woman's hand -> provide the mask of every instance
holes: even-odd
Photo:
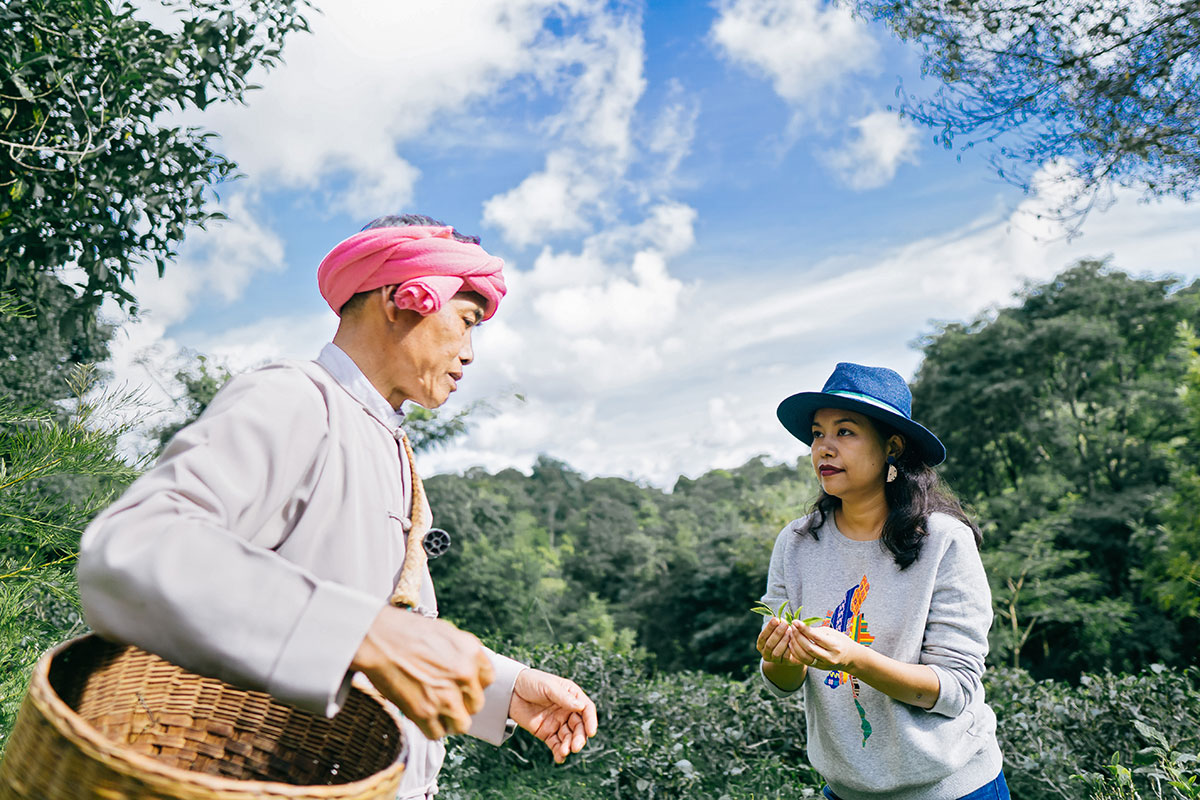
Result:
[[[790,657],[797,663],[827,671],[839,670],[854,673],[856,664],[865,648],[845,634],[832,628],[823,626],[808,626],[799,621],[794,621],[788,626],[790,635],[787,639]]]
[[[791,626],[776,617],[769,617],[757,640],[756,647],[765,663],[788,664],[794,666],[804,666],[809,662],[796,660],[793,655]]]
[[[791,624],[790,636],[787,640],[791,658],[825,671],[841,670],[851,674],[893,699],[928,710],[935,705],[940,693],[940,682],[935,672],[927,665],[900,662],[852,640],[848,635],[828,627],[809,627],[798,621]]]
[[[793,657],[792,639],[795,635],[788,624],[776,617],[771,617],[767,621],[756,642],[756,646],[763,660],[763,673],[774,685],[785,691],[795,691],[801,686],[807,673],[807,667]]]

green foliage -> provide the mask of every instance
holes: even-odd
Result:
[[[404,429],[415,452],[429,451],[444,446],[466,434],[469,430],[471,421],[494,413],[493,407],[483,401],[478,401],[451,415],[447,415],[437,410],[431,410],[410,403],[406,411]]]
[[[1171,280],[1139,280],[1095,262],[1082,262],[1045,284],[1026,287],[1015,304],[965,324],[948,323],[922,341],[925,356],[914,383],[914,415],[942,436],[950,453],[943,474],[986,524],[985,552],[1001,621],[992,642],[1008,661],[1016,656],[1039,676],[1067,677],[1101,664],[1128,670],[1158,659],[1169,663],[1194,663],[1198,642],[1196,626],[1145,602],[1146,582],[1142,568],[1151,548],[1142,531],[1156,529],[1172,484],[1172,460],[1163,443],[1189,437],[1179,391],[1186,365],[1176,344],[1178,324],[1196,313],[1195,289],[1181,289]],[[1126,630],[1153,627],[1156,637],[1124,636]],[[1026,558],[1029,548],[1040,548],[1041,559]]]
[[[1123,764],[1144,760],[1144,741],[1136,723],[1152,726],[1179,750],[1196,753],[1200,748],[1200,671],[1194,669],[1174,671],[1157,664],[1135,675],[1083,674],[1077,686],[1050,680],[1037,682],[1025,671],[1008,669],[992,670],[985,674],[986,697],[998,716],[998,734],[1006,762],[1006,774],[1013,796],[1028,800],[1073,800],[1086,794],[1075,774],[1097,781],[1116,756]],[[1141,791],[1149,790],[1153,775],[1135,771],[1131,778]]]
[[[131,398],[106,395],[89,398],[95,374],[80,368],[71,380],[78,399],[72,414],[64,421],[47,412],[23,412],[0,400],[0,748],[7,737],[31,667],[43,650],[83,630],[76,582],[73,572],[81,532],[88,521],[136,476],[137,470],[119,456],[116,443],[121,430],[105,426],[103,421],[112,407],[130,404]]]
[[[616,478],[585,479],[560,462],[541,457],[528,478],[513,469],[490,475],[480,470],[432,477],[425,483],[438,525],[449,531],[455,542],[448,553],[430,564],[439,588],[440,611],[472,631],[531,644],[594,639],[608,643],[633,637],[654,654],[659,667],[745,674],[755,663],[754,642],[760,627],[743,611],[761,596],[772,545],[779,530],[799,513],[814,491],[811,476],[790,465],[768,465],[758,458],[734,470],[717,470],[695,479],[682,478],[670,494]]]
[[[0,393],[16,406],[26,408],[49,408],[53,402],[71,396],[67,378],[79,364],[101,362],[107,359],[112,328],[100,321],[96,313],[79,308],[77,294],[51,273],[34,273],[21,279],[22,291],[7,291],[11,313],[6,316],[0,308],[0,355]]]
[[[1086,632],[1079,639],[1089,647],[1089,652],[1075,654],[1076,658],[1105,658],[1110,651],[1113,640],[1130,634],[1131,603],[1098,594],[1099,581],[1095,574],[1079,568],[1087,554],[1083,551],[1066,549],[1055,545],[1055,538],[1069,522],[1073,505],[1067,504],[1060,510],[1023,524],[1009,536],[1003,547],[985,550],[983,560],[992,588],[995,621],[989,636],[991,659],[1019,668],[1021,651],[1032,635],[1048,627],[1075,626]]]
[[[234,165],[210,148],[213,133],[166,123],[172,112],[243,99],[252,69],[279,63],[284,35],[307,26],[300,14],[304,0],[199,0],[165,3],[178,22],[167,31],[137,17],[133,3],[102,0],[12,0],[0,6],[0,227],[0,287],[22,290],[36,273],[74,264],[85,273],[84,300],[93,309],[104,295],[136,308],[129,286],[139,263],[153,260],[161,275],[188,227],[220,216],[207,211],[205,189],[236,174]]]
[[[946,3],[939,0],[856,0],[851,4],[863,14],[885,21],[899,37],[921,45],[924,53],[923,71],[944,82],[932,97],[917,100],[902,91],[904,113],[937,130],[935,139],[948,148],[965,136],[964,151],[982,143],[990,152],[1002,177],[1028,189],[1033,171],[1059,159],[1077,185],[1069,193],[1067,204],[1083,214],[1109,185],[1140,187],[1148,196],[1175,195],[1188,199],[1200,188],[1200,135],[1194,122],[1200,112],[1200,69],[1194,56],[1200,49],[1200,3],[1195,0],[1145,0],[1133,8],[1124,4],[1083,4],[1065,0],[1044,0],[1018,4],[988,0]]]
[[[1168,441],[1163,448],[1171,465],[1173,493],[1166,502],[1162,517],[1163,523],[1151,536],[1151,552],[1142,581],[1149,594],[1165,612],[1200,618],[1200,516],[1196,513],[1200,506],[1200,380],[1200,340],[1191,324],[1183,321],[1179,326],[1178,349],[1186,364],[1186,371],[1179,393],[1184,412],[1185,434]]]
[[[1132,770],[1122,764],[1119,754],[1114,753],[1112,761],[1104,767],[1110,774],[1081,776],[1092,789],[1090,800],[1141,800],[1143,793],[1139,790],[1135,775],[1144,776],[1149,786],[1149,794],[1156,798],[1170,797],[1180,800],[1194,800],[1200,797],[1200,786],[1197,781],[1200,773],[1196,766],[1200,759],[1195,753],[1179,752],[1159,730],[1139,720],[1134,720],[1133,726],[1149,745],[1140,751],[1138,755],[1152,759],[1149,763]]]
[[[543,745],[521,730],[501,750],[465,737],[452,738],[441,786],[446,798],[520,798],[550,796],[581,798],[782,798],[817,797],[821,783],[805,757],[804,712],[798,695],[779,701],[766,694],[756,677],[738,680],[696,672],[654,673],[646,656],[636,651],[615,652],[592,643],[517,648],[497,646],[534,666],[572,678],[596,701],[600,721],[599,732],[583,751],[557,767]],[[998,718],[998,732],[1012,795],[1023,800],[1075,800],[1092,791],[1092,798],[1188,798],[1200,741],[1200,670],[1172,671],[1157,665],[1136,675],[1084,674],[1078,685],[1034,680],[1024,670],[1002,669],[986,673],[985,686]],[[1114,793],[1111,764],[1133,764],[1125,770],[1126,793]],[[1185,785],[1172,795],[1171,780]]]
[[[811,626],[822,620],[822,617],[812,617],[801,619],[799,613],[802,609],[802,605],[793,612],[789,607],[788,601],[784,601],[777,609],[773,609],[764,603],[760,602],[755,606],[751,608],[752,612],[765,617],[775,617],[787,623],[797,620],[801,620],[803,624]]]
[[[819,796],[821,781],[804,758],[804,720],[798,697],[774,700],[758,684],[758,677],[743,682],[697,672],[654,675],[645,656],[634,652],[613,652],[597,645],[542,646],[515,654],[527,663],[573,679],[586,689],[597,705],[600,722],[598,734],[583,751],[557,767],[543,744],[521,730],[500,751],[468,738],[452,738],[441,790],[449,798],[518,798],[548,796],[580,798],[726,798],[741,800]]]

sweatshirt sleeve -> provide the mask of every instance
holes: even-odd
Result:
[[[988,647],[988,635],[993,615],[990,590],[973,535],[965,525],[947,518],[938,523],[947,526],[947,544],[937,571],[922,649],[921,662],[931,667],[940,681],[939,698],[929,712],[955,718],[984,692],[981,681]]]
[[[271,368],[236,377],[224,387],[199,419],[176,435],[158,462],[89,526],[82,537],[78,576],[86,620],[101,636],[138,645],[188,669],[252,689],[265,690],[285,701],[316,713],[333,715],[349,690],[348,665],[384,601],[354,589],[322,579],[271,550],[280,543],[262,537],[284,535],[277,517],[304,502],[305,490],[319,473],[329,418],[325,402],[311,382],[291,369]]]
[[[761,602],[776,610],[785,600],[789,600],[785,578],[784,563],[788,537],[796,536],[794,526],[799,522],[793,522],[783,529],[777,537],[769,564],[766,590]],[[777,698],[784,698],[793,695],[799,689],[790,691],[782,689],[772,682],[766,675],[760,657],[758,668],[759,675],[768,691]],[[768,623],[764,617],[763,627]]]

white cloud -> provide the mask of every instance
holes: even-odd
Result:
[[[648,154],[658,157],[659,162],[652,167],[651,174],[642,181],[639,198],[643,203],[651,201],[653,197],[668,194],[679,180],[677,174],[683,161],[690,153],[695,136],[700,107],[698,100],[685,94],[683,87],[677,80],[672,79],[669,83],[668,99],[645,137],[645,148]]]
[[[609,243],[599,235],[579,254],[542,253],[533,269],[518,274],[514,301],[483,332],[459,402],[518,390],[529,403],[476,423],[469,441],[423,457],[426,470],[454,471],[473,465],[528,468],[539,452],[559,458],[588,474],[621,475],[670,486],[677,476],[737,465],[757,454],[791,462],[806,450],[776,423],[774,408],[787,394],[819,387],[839,360],[890,366],[911,377],[920,358],[909,342],[933,329],[933,320],[964,320],[1011,299],[1027,280],[1045,281],[1082,257],[1112,254],[1115,266],[1132,272],[1200,274],[1199,208],[1175,201],[1141,205],[1130,194],[1108,211],[1089,218],[1080,238],[1068,242],[1051,222],[1037,216],[1047,199],[1033,196],[1012,213],[993,215],[964,227],[897,246],[862,248],[823,262],[783,265],[774,274],[684,284],[667,276],[646,247],[639,271],[603,259]],[[581,286],[553,279],[563,273],[579,279]]]
[[[257,78],[264,88],[251,94],[248,107],[217,107],[203,117],[204,124],[223,133],[225,151],[257,180],[286,187],[329,190],[329,181],[338,179],[343,187],[331,193],[334,206],[366,216],[397,208],[411,200],[418,170],[397,152],[398,143],[434,134],[439,119],[468,113],[471,104],[488,98],[507,82],[521,74],[538,72],[544,51],[556,43],[542,26],[548,14],[563,12],[566,6],[556,0],[440,0],[435,4],[394,2],[389,0],[323,3],[319,13],[310,14],[311,34],[295,34],[286,42],[285,65]]]
[[[502,315],[488,324],[473,372],[484,372],[480,380],[494,385],[515,384],[522,393],[540,384],[553,397],[581,400],[597,390],[617,391],[661,370],[681,345],[672,331],[688,289],[668,271],[668,260],[682,254],[693,242],[694,209],[670,202],[653,208],[639,225],[615,226],[586,239],[579,252],[560,252],[545,247],[528,271],[509,270],[509,289]]]
[[[636,105],[645,90],[643,40],[638,19],[607,12],[602,4],[595,7],[580,31],[564,38],[544,50],[542,66],[545,81],[565,97],[564,109],[546,120],[543,127],[553,145],[542,169],[527,176],[515,187],[484,202],[484,221],[500,229],[505,238],[519,247],[539,244],[558,234],[589,232],[593,219],[613,216],[613,197],[636,153],[632,137]]]
[[[828,154],[829,165],[847,185],[856,190],[874,189],[890,183],[901,163],[916,164],[920,132],[913,123],[894,112],[879,110],[852,123],[858,134],[843,147]]]
[[[589,226],[585,215],[602,201],[607,182],[593,174],[572,151],[555,151],[547,157],[544,170],[529,175],[517,186],[507,192],[493,196],[483,204],[483,217],[485,222],[501,229],[505,238],[519,247],[543,242],[552,234],[585,232]]]
[[[281,272],[284,267],[284,245],[280,237],[255,218],[249,200],[243,195],[234,195],[225,199],[218,207],[229,219],[209,223],[207,228],[190,230],[180,258],[170,265],[161,279],[150,269],[140,271],[135,290],[144,324],[164,328],[186,318],[200,302],[210,302],[214,299],[229,303],[240,298],[253,278],[260,273]]]
[[[646,82],[643,76],[644,44],[639,19],[632,15],[617,15],[605,10],[603,3],[591,3],[586,26],[582,32],[565,38],[548,49],[543,64],[555,66],[567,84],[568,103],[563,111],[547,120],[547,129],[621,164],[631,157],[632,140],[630,127],[636,105],[644,91]]]
[[[771,81],[777,94],[793,106],[806,106],[819,103],[827,92],[853,74],[875,72],[879,48],[863,23],[854,17],[848,8],[839,4],[826,4],[818,0],[723,0],[718,4],[719,16],[711,30],[711,36],[728,58],[764,75]]]

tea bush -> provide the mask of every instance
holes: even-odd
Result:
[[[1157,731],[1179,752],[1195,754],[1200,747],[1200,670],[1171,671],[1157,664],[1136,675],[1083,674],[1077,686],[1050,680],[1037,682],[1022,670],[1004,669],[987,672],[988,699],[998,716],[1000,745],[1005,757],[1005,772],[1014,797],[1024,800],[1072,800],[1088,796],[1086,783],[1095,784],[1112,772],[1106,768],[1115,758],[1122,764],[1141,764],[1131,775],[1134,790],[1152,792],[1154,755],[1146,749],[1152,743],[1137,729],[1138,723]]]
[[[597,704],[601,730],[584,751],[555,766],[545,746],[521,730],[500,750],[463,736],[452,739],[441,786],[446,799],[568,797],[589,800],[616,798],[694,798],[706,800],[763,800],[818,797],[821,781],[806,759],[804,715],[798,695],[781,701],[768,696],[756,676],[742,682],[700,672],[656,674],[648,657],[639,651],[613,652],[595,644],[571,644],[509,652],[529,664],[573,678]],[[1021,800],[1140,800],[1198,797],[1170,787],[1169,765],[1183,780],[1195,775],[1200,738],[1200,670],[1172,671],[1157,665],[1135,675],[1083,675],[1079,684],[1033,680],[1024,670],[1000,669],[986,673],[989,703],[995,708],[1006,775],[1014,798]],[[1162,743],[1146,735],[1145,729],[1159,732]]]
[[[798,697],[775,701],[759,686],[757,677],[741,682],[700,672],[655,675],[645,654],[611,652],[592,644],[574,644],[540,648],[515,654],[525,662],[568,677],[582,685],[597,705],[601,729],[581,754],[571,756],[566,765],[555,766],[546,747],[522,730],[500,749],[463,737],[452,739],[441,789],[447,800],[554,796],[578,798],[703,798],[735,800],[762,800],[819,796],[820,781],[804,756],[804,717]]]

